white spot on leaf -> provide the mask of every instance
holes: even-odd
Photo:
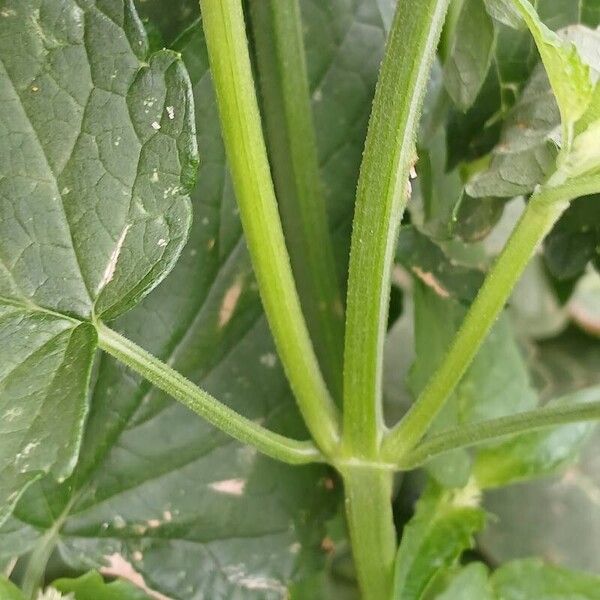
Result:
[[[244,492],[246,480],[237,478],[238,479],[232,479],[224,480],[212,483],[207,486],[216,491],[223,494],[237,496],[241,496]]]
[[[269,368],[274,368],[277,362],[277,358],[275,354],[271,352],[261,355],[260,359],[259,359],[261,364]]]
[[[106,267],[98,288],[98,294],[113,279],[119,257],[121,253],[126,236],[132,224],[127,224],[123,229]]]
[[[238,281],[227,290],[220,308],[218,324],[222,328],[229,322],[234,312],[242,291],[242,283]]]

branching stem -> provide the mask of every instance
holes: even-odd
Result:
[[[402,463],[405,457],[422,439],[436,416],[443,407],[474,358],[509,297],[514,287],[540,243],[569,205],[571,199],[600,190],[600,182],[597,177],[580,179],[557,187],[542,187],[533,195],[505,247],[493,266],[465,318],[444,360],[414,404],[399,424],[388,434],[383,446],[383,460]]]
[[[391,272],[399,223],[409,195],[409,172],[415,158],[415,142],[424,93],[448,5],[448,0],[399,0],[397,7],[376,90],[359,179],[351,245],[348,292],[344,364],[344,446],[363,457],[377,457],[384,429],[381,405],[381,383],[383,351],[389,301]]]

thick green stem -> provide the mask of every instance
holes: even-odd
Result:
[[[325,200],[322,193],[303,41],[299,0],[250,0],[250,11],[263,106],[263,116],[268,144],[269,155],[286,242],[306,321],[321,366],[328,385],[336,400],[342,398],[343,313],[331,239],[329,233]]]
[[[344,482],[346,511],[357,575],[362,594],[362,600],[387,600],[391,597],[396,549],[396,536],[392,510],[392,494],[393,472],[386,470],[381,470],[368,466],[354,466],[341,468]]]
[[[460,448],[464,448],[491,442],[503,437],[527,433],[554,426],[572,424],[580,422],[600,420],[600,401],[591,403],[566,406],[553,406],[486,421],[464,425],[458,428],[441,432],[429,438],[420,444],[412,451],[408,453],[398,466],[403,470],[408,470],[420,466],[436,456]],[[600,388],[598,388],[598,397],[600,397]]]
[[[104,325],[97,324],[99,347],[193,411],[221,430],[238,440],[253,446],[266,455],[289,464],[304,464],[324,461],[323,456],[311,442],[299,442],[277,434],[240,415],[199,388],[185,377],[132,342]]]
[[[399,0],[378,81],[359,180],[352,236],[349,273],[344,366],[344,445],[365,458],[377,456],[384,426],[381,405],[381,384],[383,345],[387,322],[391,271],[399,222],[409,195],[409,171],[415,159],[415,139],[425,89],[449,0]]]
[[[312,435],[322,450],[329,455],[334,454],[339,443],[339,415],[322,376],[303,316],[289,261],[268,162],[248,50],[241,0],[200,0],[203,26],[206,38],[212,77],[216,92],[225,147],[245,235],[259,287],[266,315],[282,362],[305,421]]]
[[[403,458],[422,438],[468,368],[504,306],[511,292],[540,243],[569,205],[569,201],[594,187],[598,190],[598,179],[583,180],[558,187],[541,188],[531,199],[501,254],[496,261],[465,318],[444,360],[414,404],[399,424],[388,434],[383,446],[383,456],[386,460],[402,462]]]

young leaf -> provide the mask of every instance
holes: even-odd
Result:
[[[586,111],[591,101],[594,89],[591,77],[589,66],[584,63],[574,45],[565,41],[541,22],[535,10],[528,0],[512,0],[527,25],[533,36],[559,106],[563,126],[570,131],[574,126],[576,122]],[[566,139],[562,142],[567,148],[570,144],[571,139]]]
[[[176,54],[164,51],[148,57],[146,36],[129,0],[91,2],[85,10],[72,0],[60,0],[41,12],[32,0],[9,0],[4,6],[0,23],[0,88],[2,92],[0,124],[5,140],[0,158],[2,197],[0,207],[0,328],[4,352],[0,399],[4,409],[0,498],[2,520],[26,484],[46,471],[63,480],[73,468],[85,415],[87,384],[96,337],[90,327],[76,323],[98,317],[111,318],[127,309],[165,278],[185,243],[191,215],[187,190],[194,176],[197,160],[188,77]],[[6,465],[16,454],[19,458],[15,466]]]
[[[480,488],[498,487],[515,482],[551,474],[565,467],[576,460],[583,445],[589,438],[594,425],[589,423],[580,423],[518,436],[496,446],[478,452],[474,467],[474,476]],[[557,400],[550,404],[572,404],[598,400],[600,389],[596,387],[583,390]]]
[[[143,591],[132,584],[124,580],[117,580],[110,583],[105,583],[101,575],[95,571],[91,571],[75,579],[70,579],[64,578],[56,580],[50,586],[65,595],[70,594],[74,597],[74,600],[149,600],[149,596]]]
[[[473,535],[483,528],[485,521],[485,514],[477,505],[477,498],[469,496],[468,488],[455,492],[449,492],[432,485],[420,499],[414,516],[405,527],[397,556],[393,600],[420,600],[435,577],[454,565],[462,553],[473,545]]]
[[[506,564],[494,572],[491,578],[492,585],[498,596],[504,600],[520,600],[524,598],[534,598],[538,600],[600,600],[600,577],[582,572],[572,571],[554,566],[546,565],[539,559],[527,559]]]
[[[486,10],[483,0],[464,0],[456,27],[450,52],[445,61],[444,68],[444,81],[447,91],[458,108],[465,111],[473,104],[483,84],[491,62],[495,38],[495,32],[494,25]]]

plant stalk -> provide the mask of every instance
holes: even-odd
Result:
[[[200,0],[202,19],[219,110],[224,142],[245,236],[258,282],[264,309],[282,362],[306,424],[320,448],[328,455],[334,455],[339,444],[340,429],[338,412],[325,383],[306,327],[287,252],[265,146],[249,56],[241,0]]]
[[[381,404],[381,385],[383,346],[387,323],[391,272],[399,223],[409,195],[409,171],[415,159],[415,142],[424,93],[449,0],[399,0],[387,45],[376,90],[359,179],[351,245],[348,291],[344,364],[344,444],[347,450],[364,457],[377,457],[384,428]]]
[[[363,600],[386,600],[391,598],[395,558],[397,549],[395,528],[392,511],[392,494],[393,472],[369,467],[353,466],[342,468],[342,473],[344,484],[346,513],[355,565]]]
[[[79,498],[79,494],[75,493],[71,498],[66,505],[61,513],[51,526],[37,542],[34,549],[29,556],[21,579],[21,587],[24,598],[34,600],[37,598],[39,589],[43,586],[45,574],[48,562],[56,546],[61,529],[69,515],[72,508]]]
[[[250,12],[261,93],[263,113],[269,156],[286,242],[306,321],[326,382],[336,401],[342,400],[343,347],[343,311],[335,266],[333,249],[327,219],[326,204],[322,192],[302,31],[301,13],[298,0],[250,0]]]
[[[525,210],[504,248],[486,278],[474,302],[470,308],[444,360],[414,404],[398,425],[388,435],[383,445],[383,459],[401,463],[409,451],[413,449],[422,438],[468,368],[500,313],[529,261],[544,238],[569,205],[571,200],[589,191],[593,187],[598,190],[598,179],[590,178],[556,187],[543,187],[531,197]]]
[[[422,465],[438,455],[458,449],[489,443],[504,437],[530,433],[541,429],[590,421],[600,420],[600,400],[587,404],[582,404],[563,406],[552,406],[476,423],[469,424],[435,434],[417,446],[413,451],[409,452],[398,466],[402,470],[413,469]],[[600,387],[597,396],[600,398]]]
[[[239,441],[253,446],[266,455],[286,463],[296,465],[326,461],[313,443],[296,441],[273,432],[244,417],[220,402],[194,384],[182,375],[126,338],[99,322],[97,326],[99,347],[206,420],[216,427]]]

